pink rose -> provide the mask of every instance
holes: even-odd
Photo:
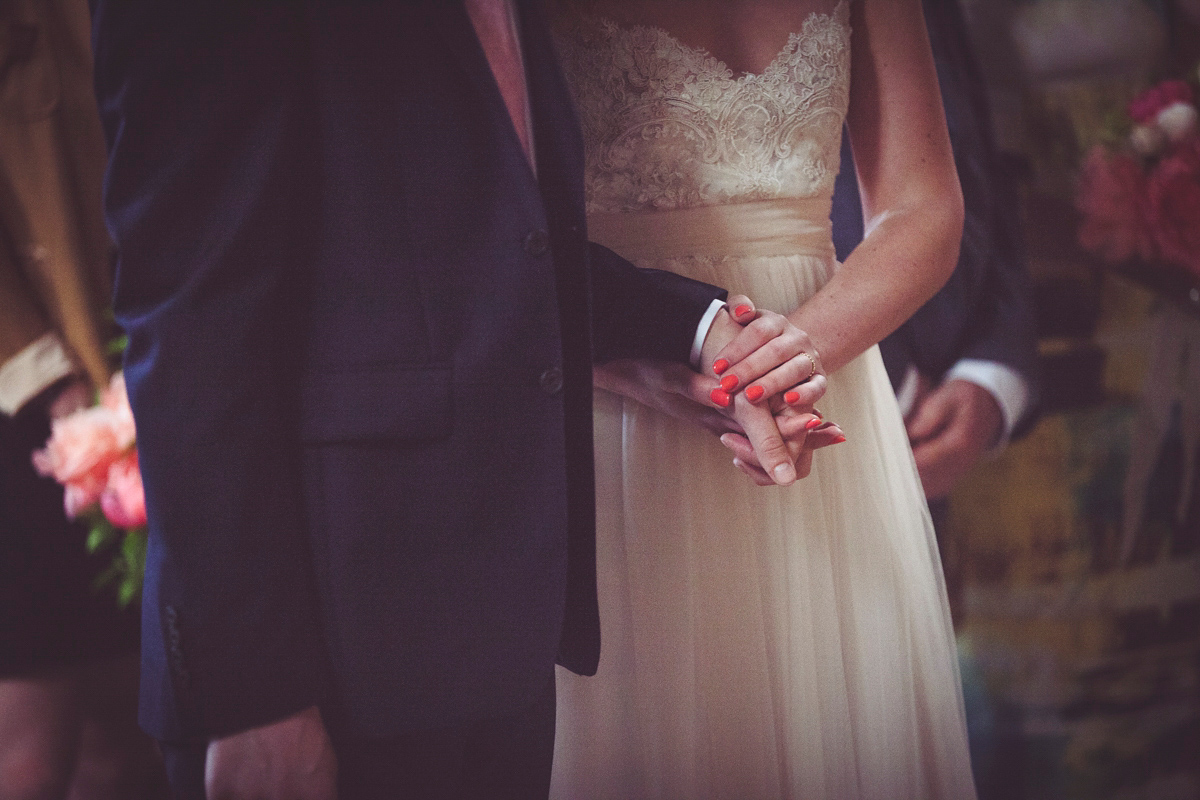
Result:
[[[119,528],[132,528],[145,525],[147,520],[143,485],[138,463],[137,453],[135,451],[111,465],[108,475],[108,483],[100,498],[101,509],[110,523]]]
[[[136,440],[136,429],[126,389],[123,372],[117,372],[112,378],[108,388],[101,392],[100,405],[112,412],[112,425],[119,447],[123,451],[133,446]]]
[[[1148,211],[1149,223],[1163,260],[1185,268],[1200,277],[1200,137],[1191,137],[1161,159],[1149,177],[1148,186]]]
[[[1084,163],[1075,204],[1083,215],[1078,237],[1081,246],[1111,262],[1120,262],[1135,256],[1150,260],[1154,255],[1154,242],[1144,214],[1146,178],[1139,162],[1127,153],[1113,153],[1098,145],[1090,151]]]
[[[82,479],[64,484],[64,509],[67,517],[73,519],[90,510],[99,502],[106,485],[106,480],[98,480],[96,476],[89,474]]]
[[[53,422],[51,438],[44,449],[33,454],[33,466],[42,476],[51,476],[64,485],[74,484],[84,488],[105,482],[109,466],[123,453],[113,426],[113,412],[98,406],[76,412]]]
[[[1136,123],[1145,124],[1153,122],[1157,117],[1160,111],[1175,103],[1193,103],[1193,93],[1191,88],[1184,80],[1167,80],[1138,94],[1129,105],[1128,110],[1130,116]]]

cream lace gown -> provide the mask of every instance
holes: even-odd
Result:
[[[614,395],[599,393],[596,406],[599,585],[604,645],[597,677],[583,679],[560,670],[553,797],[568,800],[820,798],[890,800],[974,797],[954,643],[933,532],[897,406],[876,347],[832,376],[820,409],[845,430],[849,442],[817,452],[812,476],[788,488],[757,488],[731,465],[731,454],[713,436]],[[722,63],[654,28],[624,28],[599,20],[571,20],[559,34],[563,60],[577,97],[586,139],[590,236],[640,265],[670,270],[747,294],[762,307],[788,313],[817,291],[836,269],[828,218],[850,81],[848,7],[844,0],[829,14],[813,13],[764,72],[735,79]]]

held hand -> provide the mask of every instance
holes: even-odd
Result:
[[[811,471],[813,454],[815,450],[846,441],[846,437],[836,424],[824,421],[812,414],[786,409],[775,416],[779,431],[788,447],[789,453],[795,455],[795,467],[798,480],[807,477]],[[760,486],[776,485],[774,481],[761,466],[754,448],[746,437],[733,433],[721,435],[721,442],[734,453],[734,464]]]
[[[594,368],[594,383],[597,387],[621,394],[684,422],[696,425],[718,436],[735,453],[735,465],[760,485],[776,485],[762,468],[752,445],[738,419],[749,416],[751,429],[758,425],[767,435],[776,431],[788,449],[788,457],[796,466],[798,477],[806,477],[811,467],[811,451],[844,440],[836,425],[822,422],[816,415],[785,406],[781,401],[770,405],[779,407],[774,421],[764,405],[732,401],[729,408],[718,411],[710,406],[710,394],[715,385],[713,379],[702,376],[683,366],[670,363],[626,360],[613,362]]]
[[[336,758],[318,709],[314,706],[284,720],[212,741],[208,746],[205,775],[207,800],[336,800]]]
[[[745,432],[745,440],[753,453],[747,458],[738,458],[735,462],[757,482],[769,475],[772,483],[788,485],[810,470],[811,456],[805,448],[806,430],[801,429],[785,439],[772,413],[782,405],[774,396],[781,394],[796,411],[809,409],[825,392],[825,378],[820,372],[815,349],[806,335],[781,316],[772,312],[756,312],[747,298],[739,296],[729,299],[734,314],[719,313],[705,342],[700,364],[715,378],[719,372],[721,384],[708,395],[711,404],[729,411]]]
[[[945,497],[957,483],[999,439],[1003,424],[1002,412],[994,397],[984,388],[965,380],[951,380],[930,391],[919,394],[913,410],[905,422],[926,497],[931,500]]]
[[[815,346],[808,334],[795,326],[785,317],[774,312],[760,311],[750,322],[740,316],[741,327],[730,318],[718,316],[702,350],[702,367],[710,368],[720,377],[722,387],[727,393],[743,392],[751,403],[758,403],[781,394],[790,405],[802,408],[812,406],[824,395],[826,388],[826,374]]]
[[[92,405],[93,399],[93,392],[89,384],[82,379],[77,378],[67,382],[65,386],[57,392],[47,405],[47,413],[52,421],[60,419]]]
[[[712,407],[709,396],[716,384],[713,379],[700,375],[684,365],[655,361],[621,360],[593,368],[593,382],[596,387],[627,396],[678,420],[699,426],[718,436],[729,432],[742,433],[742,429],[730,416]]]

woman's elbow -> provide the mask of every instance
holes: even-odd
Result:
[[[964,228],[965,215],[964,202],[961,187],[956,179],[945,184],[929,194],[922,206],[924,213],[929,216],[930,226],[936,233],[933,238],[940,243],[943,257],[936,259],[939,267],[939,285],[947,281],[957,265]]]

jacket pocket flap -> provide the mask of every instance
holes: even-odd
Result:
[[[452,423],[452,376],[450,367],[414,367],[382,366],[352,370],[312,372],[304,378],[302,437],[305,442],[319,444],[394,439],[430,441],[448,437]]]

